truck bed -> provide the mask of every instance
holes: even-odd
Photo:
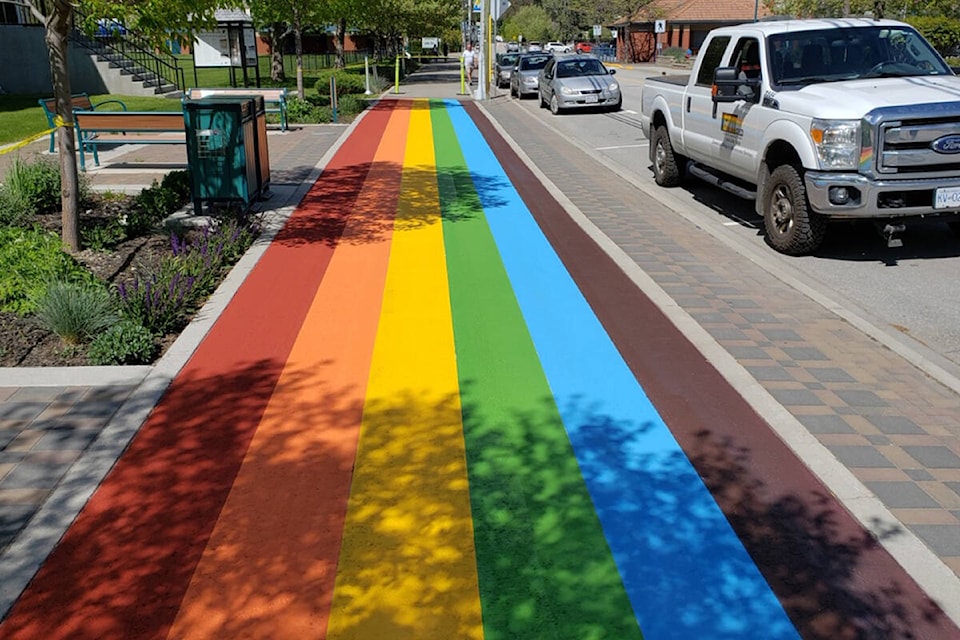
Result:
[[[678,86],[685,87],[689,80],[691,74],[670,74],[672,75],[649,76],[645,78],[645,81],[656,81]]]

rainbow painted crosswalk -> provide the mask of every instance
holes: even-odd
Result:
[[[383,100],[361,121],[265,255],[0,629],[0,638],[197,638],[464,639],[795,638],[794,626],[608,335],[464,106],[455,101]]]

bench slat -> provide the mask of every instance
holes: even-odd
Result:
[[[79,128],[85,132],[108,131],[180,131],[185,129],[184,117],[181,112],[77,112],[74,116]]]
[[[84,111],[74,113],[75,123],[78,134],[81,170],[85,170],[85,152],[89,150],[93,152],[95,164],[99,166],[98,146],[108,144],[186,144],[186,130],[183,112],[138,112],[122,111],[106,112]],[[159,137],[145,134],[173,133],[181,135]],[[121,133],[133,133],[129,136],[122,136]]]

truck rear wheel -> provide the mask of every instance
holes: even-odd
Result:
[[[768,243],[779,252],[789,255],[802,255],[813,251],[822,243],[826,229],[826,220],[815,212],[811,211],[808,204],[803,179],[797,169],[790,165],[781,165],[774,170],[766,182],[762,198],[764,223]]]
[[[682,177],[681,170],[682,157],[677,155],[673,150],[668,131],[666,125],[660,125],[654,129],[651,142],[653,170],[655,181],[658,185],[665,187],[677,186],[680,182]]]

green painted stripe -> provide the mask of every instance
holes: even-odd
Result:
[[[464,426],[485,638],[489,640],[512,638],[628,639],[642,637],[565,431],[488,226],[447,111],[434,102],[432,111],[438,176]],[[482,190],[484,184],[482,175],[475,184]]]

